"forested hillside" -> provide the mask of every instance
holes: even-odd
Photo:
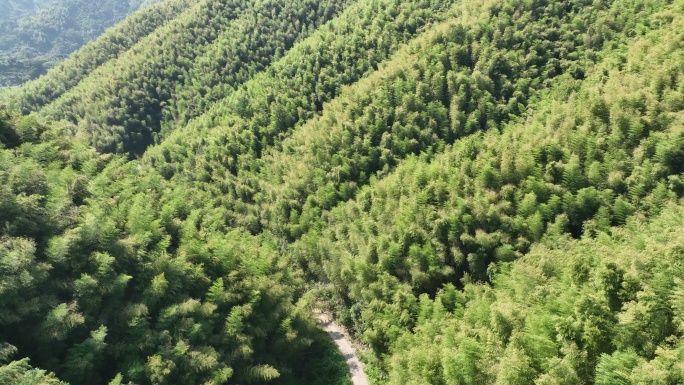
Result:
[[[349,384],[344,361],[314,322],[316,308],[328,310],[366,347],[367,372],[375,384],[678,384],[684,382],[684,269],[684,200],[684,0],[545,1],[541,0],[404,1],[398,0],[169,0],[135,13],[40,78],[1,95],[7,105],[0,114],[0,384]]]
[[[0,86],[14,86],[37,77],[88,42],[100,35],[106,28],[119,22],[127,15],[139,9],[144,8],[162,0],[108,0],[95,2],[83,0],[4,0],[0,5]]]

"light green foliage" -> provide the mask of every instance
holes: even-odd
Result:
[[[637,213],[668,211],[657,198],[659,180],[675,178],[679,171],[668,167],[664,158],[654,159],[645,156],[646,147],[658,148],[660,140],[681,134],[682,110],[669,111],[658,96],[650,92],[651,82],[661,72],[676,74],[668,87],[672,90],[680,88],[683,64],[678,45],[656,46],[651,41],[681,41],[681,14],[666,28],[634,41],[630,53],[604,51],[606,58],[580,82],[566,78],[547,94],[548,102],[535,104],[535,113],[500,130],[463,139],[433,159],[423,156],[404,162],[392,174],[358,193],[356,199],[333,209],[324,224],[329,263],[322,262],[328,279],[350,297],[343,301],[374,309],[352,324],[386,366],[393,383],[411,383],[425,377],[425,366],[419,358],[421,346],[434,346],[435,337],[429,326],[413,329],[423,339],[412,343],[394,339],[391,325],[398,325],[399,300],[380,288],[409,286],[413,292],[436,292],[422,282],[423,259],[413,257],[416,247],[429,243],[440,266],[454,272],[432,278],[433,288],[462,275],[461,283],[493,280],[496,296],[503,295],[507,283],[499,281],[500,274],[517,274],[527,282],[516,291],[522,306],[493,311],[490,297],[482,296],[483,306],[468,301],[472,318],[462,315],[463,322],[471,322],[479,345],[493,356],[471,355],[467,365],[460,363],[462,341],[455,345],[460,350],[444,353],[443,382],[467,383],[482,374],[480,381],[508,383],[553,383],[568,375],[568,381],[594,382],[595,370],[621,364],[625,354],[603,359],[613,351],[632,351],[638,359],[631,363],[647,362],[674,332],[664,299],[668,291],[650,292],[639,278],[631,275],[623,263],[609,262],[574,272],[576,282],[586,284],[592,274],[600,279],[583,295],[575,294],[536,311],[541,318],[545,311],[556,315],[540,324],[532,324],[520,312],[538,296],[551,299],[568,289],[550,292],[564,276],[557,268],[566,257],[543,259],[526,266],[527,271],[500,273],[510,268],[502,248],[507,247],[515,256],[529,252],[530,245],[540,240],[565,250],[560,233],[592,237],[628,221]],[[601,150],[595,146],[610,139],[604,127],[619,118],[612,111],[609,117],[583,107],[585,101],[600,98],[607,109],[627,103],[638,95],[646,107],[640,110],[619,110],[623,117],[662,122],[643,132],[637,142],[618,140]],[[592,167],[621,168],[621,176],[630,182],[622,186],[609,180],[586,177],[593,160],[601,162]],[[516,154],[516,175],[507,176],[506,185],[496,185],[509,153]],[[420,199],[427,188],[445,183],[447,194],[439,200]],[[576,345],[582,351],[568,367],[562,351]],[[363,262],[370,246],[380,262],[391,257],[392,264]],[[417,321],[433,319],[431,326],[448,324],[440,316],[415,316]],[[522,354],[511,354],[510,360],[501,359],[513,348],[524,349]],[[673,270],[663,270],[659,280],[672,279]],[[550,361],[562,363],[561,372],[552,371]],[[484,325],[498,336],[494,340],[481,330]],[[569,341],[564,344],[557,343],[560,329]],[[615,68],[614,59],[621,60],[621,67]],[[613,377],[602,377],[601,381],[612,381]],[[450,367],[451,358],[460,364]],[[441,339],[450,340],[446,331]]]
[[[172,121],[181,124],[203,112],[212,102],[230,93],[233,89],[263,70],[280,54],[334,16],[346,5],[345,1],[337,2],[327,1],[320,3],[308,0],[291,2],[234,0],[224,3],[211,0],[194,1],[179,15],[129,47],[121,47],[122,52],[106,62],[96,63],[100,66],[78,83],[60,84],[67,89],[59,98],[47,94],[40,113],[52,119],[67,119],[76,122],[88,122],[88,126],[80,125],[82,135],[88,135],[94,147],[103,152],[128,152],[139,156],[152,143],[165,122]],[[25,110],[36,108],[32,99],[38,89],[46,89],[48,79],[36,81],[19,106]],[[70,67],[61,67],[52,76],[62,78]],[[112,39],[108,34],[100,39]]]
[[[59,380],[52,374],[46,374],[44,370],[34,369],[28,363],[29,359],[24,359],[17,361],[13,361],[6,365],[0,366],[0,381],[5,384],[20,385],[69,385]]]
[[[683,1],[458,1],[168,0],[129,17],[40,79],[2,94],[11,110],[0,112],[0,383],[97,385],[204,384],[349,384],[346,364],[310,316],[314,296],[367,347],[368,372],[377,382],[392,384],[676,384],[684,381],[682,233],[684,92]]]

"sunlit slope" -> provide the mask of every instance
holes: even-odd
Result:
[[[44,74],[46,70],[53,67],[72,53],[99,36],[108,28],[118,23],[130,14],[162,0],[101,0],[96,3],[86,0],[4,0],[0,5],[0,86],[19,86],[23,83]],[[153,16],[157,13],[153,11],[147,14]]]
[[[325,307],[367,346],[368,374],[380,384],[603,384],[645,382],[647,372],[656,384],[678,384],[681,356],[679,238],[684,152],[683,1],[616,1],[607,2],[477,1],[459,2],[375,0],[321,5],[310,1],[233,3],[204,0],[191,6],[92,71],[60,97],[30,117],[11,116],[0,111],[0,306],[0,382],[30,377],[53,385],[57,377],[73,384],[292,384],[311,381],[321,351],[311,310]],[[275,15],[309,16],[310,29],[280,23]],[[160,109],[141,118],[150,94]],[[154,94],[167,91],[164,106]],[[195,17],[217,28],[195,25]],[[50,115],[69,121],[49,122]]]
[[[47,73],[38,79],[30,81],[15,90],[5,100],[10,106],[20,109],[22,113],[27,114],[38,109],[51,102],[75,86],[93,71],[108,61],[114,60],[121,54],[170,20],[176,17],[185,9],[193,4],[194,0],[167,0],[162,4],[154,5],[132,15],[108,30],[96,40],[87,44]]]
[[[552,248],[557,237],[594,237],[633,220],[644,220],[668,209],[666,203],[684,195],[681,161],[684,154],[684,94],[681,3],[647,18],[657,29],[604,52],[605,58],[580,81],[563,75],[530,106],[530,115],[494,130],[459,140],[439,155],[415,157],[399,165],[393,173],[360,192],[355,199],[332,210],[322,225],[310,231],[293,250],[298,258],[331,281],[342,295],[341,315],[382,360],[376,362],[388,372],[393,383],[424,383],[427,369],[437,384],[459,378],[478,384],[518,374],[522,379],[551,381],[565,374],[554,371],[555,362],[573,353],[572,374],[584,382],[610,383],[598,378],[606,353],[629,358],[634,365],[652,360],[657,347],[681,336],[670,318],[659,319],[652,329],[616,324],[574,324],[572,334],[559,334],[565,323],[555,312],[563,310],[549,305],[543,325],[521,323],[518,315],[528,311],[522,297],[518,309],[507,307],[500,313],[469,303],[469,290],[479,291],[479,284],[472,284],[465,294],[454,292],[453,286],[494,280],[494,289],[483,289],[497,298],[497,274],[540,242]],[[606,319],[623,320],[621,313],[640,292],[620,277],[612,297],[599,291],[583,312],[606,312]],[[444,336],[445,349],[424,349],[440,321],[431,317],[453,317],[455,335]],[[556,253],[559,265],[575,253],[563,245]],[[546,340],[536,340],[526,327],[543,327]],[[548,257],[539,269],[556,269],[554,259]],[[592,267],[577,263],[575,268],[595,274]],[[635,290],[632,297],[616,296],[622,290]],[[519,340],[512,339],[512,330],[520,330]],[[414,329],[424,322],[432,329]],[[640,333],[640,337],[624,337],[625,333]],[[464,317],[461,306],[472,307]],[[672,280],[674,271],[662,271]],[[678,247],[674,238],[667,247]],[[611,262],[621,258],[618,250]],[[529,290],[552,290],[543,286]],[[621,268],[626,269],[630,262],[625,260]],[[412,338],[413,329],[422,333]]]
[[[197,3],[111,61],[100,67],[63,95],[40,110],[39,115],[54,120],[65,119],[77,124],[79,134],[88,136],[93,146],[102,152],[123,152],[138,156],[153,142],[164,121],[180,116],[192,115],[202,111],[204,105],[210,103],[213,93],[222,95],[265,68],[275,56],[289,50],[294,42],[306,36],[331,18],[346,5],[345,1],[332,1],[320,2],[308,0],[285,2],[269,0],[255,2],[238,0],[225,2],[214,0],[204,0]]]
[[[522,112],[526,103],[524,93],[544,86],[541,81],[532,86],[526,81],[518,84],[515,76],[509,79],[490,68],[493,59],[487,54],[476,51],[474,55],[483,55],[482,60],[471,62],[470,50],[478,38],[492,35],[487,31],[474,30],[466,35],[467,28],[480,22],[474,7],[457,5],[449,12],[450,20],[424,30],[416,41],[379,66],[378,70],[358,83],[343,89],[341,95],[330,104],[323,104],[322,118],[312,114],[317,109],[316,104],[329,98],[328,93],[321,93],[315,77],[311,83],[299,81],[300,76],[307,76],[305,67],[297,70],[296,76],[280,76],[274,81],[265,75],[257,77],[224,101],[216,104],[206,115],[177,131],[160,145],[151,149],[143,160],[173,180],[194,180],[199,185],[237,197],[230,205],[252,204],[254,190],[269,190],[266,195],[276,195],[287,200],[292,188],[291,183],[309,184],[310,170],[316,167],[330,167],[330,159],[314,159],[310,153],[330,153],[347,150],[344,156],[370,158],[368,146],[376,146],[384,136],[384,146],[390,145],[389,141],[397,141],[395,154],[385,155],[391,157],[378,167],[375,160],[364,160],[354,168],[364,175],[354,182],[367,183],[368,177],[384,168],[390,169],[403,157],[434,146],[433,151],[467,133],[494,126]],[[336,134],[355,129],[359,131],[376,130],[363,148],[357,145],[346,147],[338,139]],[[534,60],[567,69],[573,66],[579,68],[589,61],[583,54],[559,63],[547,59],[563,54],[549,49]],[[296,49],[267,73],[286,73],[284,64],[299,57],[301,52],[313,52],[304,44],[301,51]],[[355,175],[343,175],[337,178],[327,176],[316,183],[345,182],[339,178],[355,179]],[[543,68],[532,72],[542,78],[557,76]],[[447,115],[460,109],[462,114],[451,123]],[[278,226],[286,226],[289,219],[287,212],[284,218],[277,218]],[[533,25],[529,31],[555,18],[550,16]],[[293,173],[282,181],[277,178],[285,172]],[[282,140],[288,137],[292,126],[297,127],[291,139]],[[264,212],[274,209],[277,203],[263,208]],[[476,89],[477,81],[490,88]],[[275,183],[275,191],[271,194],[268,183]],[[341,199],[333,196],[328,207]],[[492,106],[487,120],[486,103]],[[319,44],[315,34],[309,41]],[[496,43],[502,47],[507,43],[498,39]],[[410,98],[417,90],[421,97]],[[455,95],[459,86],[463,89],[459,95]],[[411,103],[412,112],[404,103]],[[352,187],[345,194],[355,193]],[[334,50],[325,58],[336,55]],[[430,110],[422,113],[415,112],[422,109]],[[327,67],[320,71],[328,74]],[[524,28],[522,22],[515,27]],[[321,76],[319,82],[329,78]],[[293,78],[291,82],[279,80]],[[307,190],[302,196],[313,193]],[[400,116],[395,119],[395,109]],[[523,8],[519,12],[531,12]]]

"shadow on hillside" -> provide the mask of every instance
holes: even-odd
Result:
[[[346,361],[349,357],[345,357],[338,351],[333,339],[331,339],[329,334],[322,330],[318,329],[313,337],[314,341],[299,368],[295,370],[289,375],[284,375],[278,380],[272,381],[271,384],[284,385],[351,385],[351,381],[348,367]],[[335,332],[333,337],[335,340],[344,338],[343,334]],[[352,368],[352,371],[357,371],[361,368]]]

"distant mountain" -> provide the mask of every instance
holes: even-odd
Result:
[[[106,0],[100,1],[78,0],[5,0],[0,3],[0,86],[18,85],[40,75],[70,54],[98,36],[107,28],[117,23],[133,12],[161,0]]]

